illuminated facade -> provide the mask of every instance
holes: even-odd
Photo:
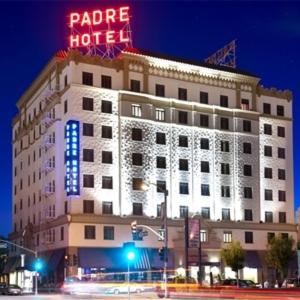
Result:
[[[140,184],[144,181],[169,190],[168,207],[170,246],[174,254],[171,264],[175,268],[184,266],[183,219],[186,215],[201,216],[204,273],[220,272],[219,249],[236,238],[249,253],[244,276],[258,281],[261,270],[266,270],[261,259],[269,238],[274,234],[288,234],[296,238],[296,227],[294,223],[292,130],[292,96],[290,92],[262,88],[256,76],[234,69],[184,61],[132,49],[122,52],[118,58],[110,61],[98,57],[84,56],[77,52],[61,53],[53,58],[18,102],[19,113],[13,122],[13,192],[13,240],[37,249],[45,259],[51,260],[54,253],[60,253],[60,267],[64,252],[70,256],[68,274],[80,274],[91,272],[89,268],[116,270],[117,266],[107,258],[112,256],[115,250],[131,239],[130,223],[135,220],[158,229],[162,223],[160,218],[163,195],[154,185],[147,191],[140,190]],[[163,244],[150,234],[136,244],[148,253],[150,265],[143,263],[136,269],[161,268],[152,257]],[[98,258],[95,249],[106,249]],[[191,257],[191,265],[195,265],[196,259]]]

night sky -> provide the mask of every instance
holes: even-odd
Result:
[[[6,235],[11,229],[11,200],[12,196],[11,181],[11,120],[17,111],[15,105],[18,99],[43,67],[56,51],[67,48],[68,29],[66,25],[66,16],[73,10],[105,7],[123,4],[130,4],[132,16],[133,45],[139,48],[195,60],[202,60],[233,39],[237,39],[237,59],[238,67],[258,75],[262,80],[262,84],[267,87],[274,86],[280,89],[291,89],[294,94],[293,108],[294,112],[294,156],[295,190],[295,209],[300,205],[300,177],[299,168],[300,158],[296,156],[300,145],[300,137],[299,124],[300,106],[299,102],[300,92],[299,76],[300,70],[299,58],[300,54],[300,2],[264,2],[192,1],[136,1],[132,2],[94,1],[77,2],[73,1],[64,2],[60,1],[18,2],[9,2],[0,2],[0,33],[1,37],[0,56],[1,75],[0,80],[0,99],[1,103],[0,118],[1,139],[0,174],[0,234]]]

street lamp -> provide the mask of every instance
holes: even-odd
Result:
[[[127,254],[128,270],[127,274],[128,290],[128,300],[130,300],[130,262],[132,262],[135,258],[135,252],[133,250],[129,250]]]

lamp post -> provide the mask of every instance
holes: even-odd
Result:
[[[127,276],[128,292],[128,300],[130,300],[130,262],[134,260],[135,259],[135,255],[134,251],[129,251],[127,254],[128,268],[127,272]]]

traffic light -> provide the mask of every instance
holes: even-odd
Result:
[[[36,272],[40,272],[43,268],[43,264],[44,265],[42,260],[39,258],[37,258],[34,263],[34,269]]]
[[[137,222],[135,221],[134,220],[131,224],[132,239],[135,241],[141,241],[143,240],[143,236],[144,236],[143,230],[142,228],[138,228],[137,226]]]
[[[164,261],[165,256],[165,252],[167,252],[166,247],[162,247],[158,249],[158,253],[160,257],[160,260]],[[166,257],[167,259],[168,261],[168,257]]]
[[[73,254],[73,266],[77,266],[78,264],[78,259],[77,255]]]
[[[70,259],[69,255],[66,254],[64,257],[64,263],[65,267],[66,267],[70,265]]]

